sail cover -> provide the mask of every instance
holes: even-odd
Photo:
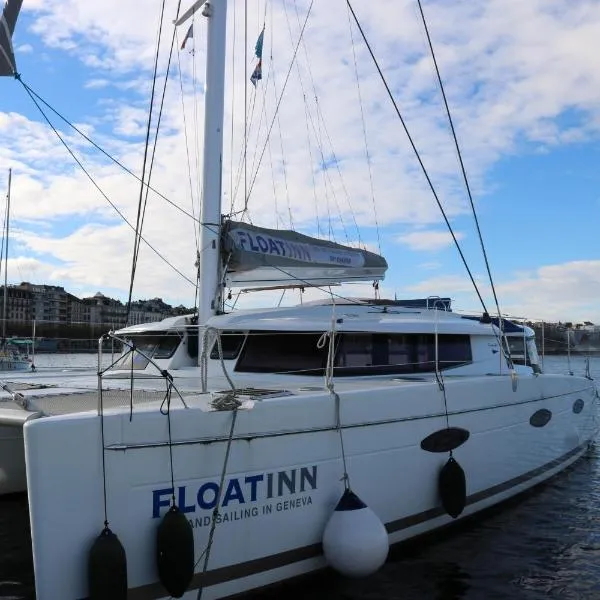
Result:
[[[383,279],[388,264],[383,257],[371,252],[315,238],[292,231],[261,228],[245,223],[225,221],[222,234],[222,248],[224,252],[225,284],[230,287],[267,287],[328,285],[356,281],[371,281]]]
[[[18,15],[22,4],[22,0],[6,0],[0,21],[0,76],[5,76],[14,75],[16,71],[16,63],[13,50],[12,39]]]

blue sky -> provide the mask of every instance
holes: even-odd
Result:
[[[600,60],[592,50],[600,36],[600,4],[591,0],[480,0],[475,2],[428,0],[423,3],[458,135],[502,311],[506,314],[534,319],[600,322]],[[264,21],[263,79],[256,88],[248,84],[248,182],[255,180],[246,214],[258,225],[298,228],[308,234],[333,232],[337,241],[380,246],[391,267],[380,291],[385,297],[451,296],[457,309],[480,310],[480,305],[376,71],[342,0],[314,2],[269,140],[267,134],[310,1],[262,1],[253,6],[245,39],[241,2],[230,2],[230,25],[235,20],[235,54],[228,67],[224,167],[224,211],[228,210],[236,185],[244,123],[244,64],[249,77],[255,65],[254,44]],[[141,173],[160,0],[85,2],[81,0],[25,0],[14,39],[19,73],[28,85],[135,173]],[[5,190],[8,167],[13,167],[9,280],[57,284],[80,296],[101,292],[126,300],[134,235],[71,159],[16,80],[0,79],[0,189]],[[380,0],[355,7],[490,310],[494,305],[482,255],[415,1]],[[193,40],[178,50],[187,25],[179,29],[152,180],[156,189],[190,213],[197,213],[202,142],[205,22],[196,15]],[[196,250],[194,221],[150,193],[143,235],[164,258],[193,281]],[[128,219],[135,222],[140,185],[56,120],[59,129],[104,192]],[[193,305],[195,288],[148,248],[142,248],[134,288],[134,298],[160,297],[173,304]],[[161,91],[177,2],[167,0],[157,89]],[[239,305],[273,304],[280,293],[245,295]],[[370,296],[369,284],[335,290],[339,294]],[[243,207],[243,176],[233,205]],[[300,293],[288,292],[283,302],[298,303]],[[255,156],[263,147],[266,151],[258,171]],[[302,298],[313,299],[319,292],[307,291]],[[370,172],[364,154],[371,156]]]

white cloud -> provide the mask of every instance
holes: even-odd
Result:
[[[600,296],[600,260],[589,260],[542,266],[527,273],[522,273],[509,280],[505,276],[501,280],[495,279],[495,286],[502,313],[516,318],[543,319],[547,321],[588,320],[600,323],[600,309],[597,301]],[[448,275],[423,280],[417,284],[409,286],[408,290],[411,294],[452,296],[453,300],[465,310],[472,312],[481,312],[481,307],[470,282],[465,275]],[[475,280],[490,313],[496,312],[489,283],[485,275],[476,275]]]
[[[90,80],[86,82],[84,87],[88,89],[96,89],[105,88],[109,86],[110,85],[110,81],[106,79],[90,79]]]
[[[406,245],[413,250],[424,251],[437,251],[453,244],[454,242],[450,232],[446,231],[436,231],[430,230],[428,231],[417,231],[402,235],[397,237],[396,240],[401,243]],[[455,238],[459,241],[464,238],[464,234],[460,232],[454,232]]]
[[[443,263],[431,261],[429,262],[422,263],[418,265],[417,265],[419,269],[426,270],[436,270],[441,268],[442,264]]]

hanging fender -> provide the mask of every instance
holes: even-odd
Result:
[[[389,546],[388,534],[383,524],[374,512],[351,491],[346,489],[338,503],[325,528],[322,541],[324,554],[329,565],[341,574],[352,577],[360,577],[370,575],[379,569],[384,563],[387,557]]]
[[[451,455],[448,460],[442,468],[438,477],[438,488],[443,508],[452,518],[457,518],[463,511],[466,505],[466,482],[465,473],[456,460]]]
[[[194,571],[194,541],[192,528],[187,518],[174,504],[163,517],[157,531],[156,546],[156,558],[159,577],[160,581],[169,594],[175,598],[183,597],[193,577]]]
[[[128,589],[126,556],[124,548],[118,538],[106,525],[102,532],[98,535],[90,549],[88,557],[88,578],[89,600],[126,600]]]

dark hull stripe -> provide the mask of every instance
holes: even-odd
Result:
[[[204,574],[196,573],[188,590],[197,589],[201,586],[210,586],[264,572],[308,559],[319,557],[322,553],[321,543],[314,544],[245,562],[208,571]],[[549,462],[544,465],[505,482],[468,496],[466,505],[471,505],[489,498],[537,477],[548,471],[553,469],[584,451],[589,441],[568,452],[562,456]],[[394,533],[439,517],[446,514],[442,507],[437,507],[390,522],[386,526],[388,533]],[[154,600],[168,595],[160,583],[153,583],[129,590],[128,600]]]

